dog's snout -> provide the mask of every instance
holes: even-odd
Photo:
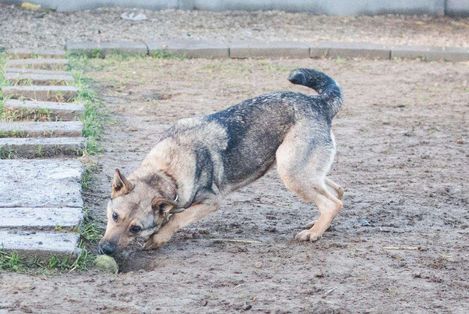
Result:
[[[116,250],[117,246],[116,244],[108,241],[100,241],[98,248],[100,253],[105,253],[103,254],[109,255],[113,254]]]

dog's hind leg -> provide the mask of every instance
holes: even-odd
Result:
[[[330,187],[336,192],[337,196],[338,199],[343,200],[344,190],[342,187],[330,179],[326,177],[325,179],[325,183],[326,183],[328,187]]]
[[[332,189],[337,195],[337,198],[342,201],[343,199],[344,192],[343,188],[336,183],[330,179],[326,177],[325,180],[326,185]],[[317,220],[315,219],[314,219],[305,226],[306,229],[311,229],[309,228],[313,227]]]
[[[326,175],[331,166],[335,151],[333,139],[321,130],[317,128],[306,125],[297,125],[288,134],[278,149],[276,155],[278,172],[282,180],[287,188],[307,202],[314,202],[320,211],[320,215],[311,228],[302,231],[296,235],[296,239],[303,241],[317,241],[329,227],[343,205],[341,200],[330,192],[327,187],[327,183]],[[341,196],[333,184],[329,184],[334,191],[337,191],[337,196]]]
[[[215,211],[219,208],[219,201],[206,201],[206,202],[191,206],[182,212],[176,214],[155,234],[149,239],[145,245],[145,249],[155,249],[161,246],[170,240],[174,233],[180,229],[186,226],[203,218],[211,213]]]

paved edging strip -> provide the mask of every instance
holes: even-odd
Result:
[[[97,42],[85,41],[81,42],[67,42],[67,51],[73,54],[74,53],[86,54],[86,55],[94,57],[99,56],[105,56],[111,53],[113,53],[140,54],[146,55],[148,52],[147,45],[142,42],[120,41],[102,42]]]
[[[3,120],[0,124],[0,218],[0,249],[17,252],[23,256],[30,256],[48,259],[52,256],[75,256],[80,254],[79,242],[80,238],[79,227],[83,219],[83,200],[81,196],[81,183],[83,166],[79,160],[66,158],[82,156],[85,146],[85,140],[82,136],[83,123],[77,119],[85,111],[82,103],[65,103],[74,99],[78,92],[78,88],[69,85],[75,81],[69,72],[60,71],[68,68],[65,51],[28,49],[9,50],[9,55],[19,59],[7,61],[5,77],[13,86],[2,87],[2,91],[5,96]],[[56,159],[34,159],[53,157]]]
[[[310,47],[306,44],[294,42],[273,42],[269,43],[255,42],[238,42],[230,44],[229,48],[229,56],[232,58],[310,58]]]
[[[444,48],[438,47],[392,46],[364,43],[352,43],[320,42],[312,44],[297,42],[271,42],[267,43],[255,42],[244,42],[224,43],[216,41],[180,39],[176,40],[170,40],[152,41],[145,44],[147,48],[147,55],[160,51],[166,51],[172,53],[181,54],[193,58],[275,58],[279,57],[286,58],[331,57],[385,59],[399,58],[420,59],[431,61],[437,60],[456,61],[469,61],[469,48],[448,47]],[[104,56],[111,51],[116,52],[131,53],[138,47],[137,52],[141,54],[144,50],[141,43],[120,41],[116,42],[84,42],[68,41],[65,47],[69,52],[90,54],[93,50],[97,54],[101,49]]]
[[[161,51],[165,51],[169,53],[180,55],[190,58],[229,58],[229,49],[228,45],[221,42],[216,41],[194,40],[170,40],[168,41],[152,41],[147,43],[148,53],[151,55]]]

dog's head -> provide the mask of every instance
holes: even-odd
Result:
[[[112,184],[111,200],[108,202],[107,211],[107,225],[105,233],[98,246],[100,253],[111,254],[117,250],[128,246],[131,241],[137,238],[141,238],[146,241],[162,227],[176,210],[176,202],[163,195],[162,189],[156,187],[158,179],[155,180],[155,176],[148,178],[129,180],[116,169]]]

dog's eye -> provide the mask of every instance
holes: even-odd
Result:
[[[143,229],[140,226],[136,225],[132,225],[131,227],[130,225],[129,231],[132,233],[138,233]]]
[[[112,218],[116,223],[118,221],[119,215],[115,212],[113,212],[112,214]]]

